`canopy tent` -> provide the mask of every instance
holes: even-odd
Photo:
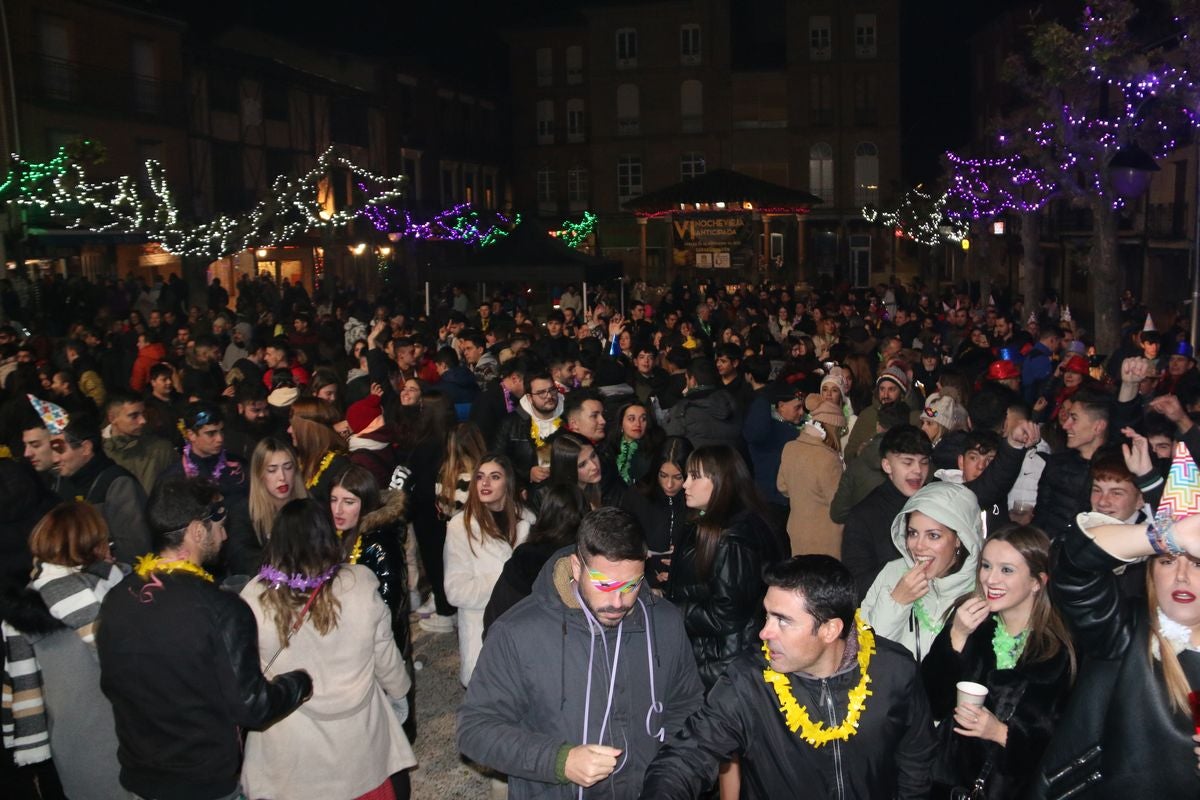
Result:
[[[771,213],[807,213],[813,205],[820,204],[822,200],[809,192],[787,187],[727,169],[717,169],[640,196],[625,203],[623,207],[639,216],[655,216],[684,213],[691,211],[750,210]]]

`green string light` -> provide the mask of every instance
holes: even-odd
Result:
[[[552,236],[561,240],[571,248],[577,248],[584,244],[588,238],[594,231],[598,216],[589,211],[585,211],[580,222],[574,223],[568,220],[564,221],[561,229],[551,232]]]

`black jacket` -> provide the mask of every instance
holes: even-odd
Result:
[[[1075,528],[1064,535],[1051,578],[1052,597],[1071,627],[1083,665],[1078,683],[1041,763],[1033,798],[1060,798],[1074,786],[1090,786],[1090,790],[1077,796],[1091,798],[1195,798],[1200,792],[1190,717],[1171,708],[1159,664],[1148,657],[1149,628],[1146,601],[1121,599],[1112,569],[1120,564]],[[1200,653],[1188,650],[1180,654],[1180,662],[1191,687],[1200,686]]]
[[[530,432],[532,422],[529,414],[518,405],[501,423],[492,442],[492,449],[507,455],[513,464],[518,481],[523,485],[528,485],[530,471],[538,462],[538,456]]]
[[[640,796],[646,800],[680,800],[694,798],[716,779],[719,763],[734,753],[741,754],[741,797],[745,800],[771,800],[804,797],[864,800],[926,798],[930,790],[930,769],[934,754],[934,733],[927,699],[911,654],[904,647],[876,636],[877,649],[868,667],[871,690],[855,736],[814,748],[787,727],[773,688],[764,681],[765,658],[756,647],[734,659],[709,693],[702,709],[690,718],[683,732],[671,738],[650,766]],[[790,673],[791,689],[798,703],[808,709],[813,720],[837,727],[845,718],[849,692],[862,676],[856,660],[846,668],[825,680]]]
[[[1069,655],[1064,648],[1053,658],[1032,664],[1021,663],[1014,669],[997,669],[992,641],[996,628],[995,618],[988,618],[968,637],[962,653],[955,653],[950,642],[951,625],[949,620],[921,664],[921,672],[934,720],[945,720],[936,731],[939,742],[934,770],[935,781],[950,786],[970,786],[979,776],[986,760],[991,757],[993,765],[986,786],[988,800],[1026,798],[1037,765],[1066,704],[1071,679]],[[972,681],[987,686],[986,707],[1008,726],[1007,743],[1004,747],[982,739],[962,737],[953,732],[953,710],[957,701],[956,683],[960,681]]]
[[[96,642],[101,669],[101,688],[112,703],[117,731],[122,785],[136,794],[161,800],[208,800],[231,793],[238,785],[241,763],[240,728],[260,729],[297,708],[312,689],[311,678],[302,671],[287,672],[268,681],[260,671],[257,628],[252,611],[239,597],[195,576],[181,573],[154,573],[147,582],[134,572],[108,593],[102,604]]]
[[[1055,541],[1063,537],[1074,523],[1076,515],[1090,509],[1090,461],[1084,459],[1075,449],[1067,449],[1061,452],[1041,456],[1047,461],[1038,484],[1038,496],[1032,523]]]
[[[485,442],[493,442],[501,424],[510,413],[506,405],[504,390],[499,381],[493,381],[473,402],[469,420],[478,426]],[[513,397],[512,402],[515,410],[518,398]]]
[[[763,567],[787,557],[778,538],[762,518],[753,511],[743,510],[734,517],[717,542],[709,574],[703,577],[698,571],[696,529],[689,526],[673,557],[665,594],[681,611],[700,675],[706,690],[711,688],[727,664],[740,652],[757,642],[762,620],[762,601],[766,588],[761,576]]]
[[[886,479],[850,511],[843,530],[842,561],[854,576],[861,601],[884,565],[900,556],[891,538],[891,526],[896,516],[900,512],[908,498],[890,481]]]
[[[101,450],[97,450],[91,460],[70,477],[78,493],[77,497],[93,505],[104,517],[109,529],[115,557],[120,561],[131,563],[139,556],[149,551],[151,543],[149,527],[145,515],[147,497],[141,485],[132,474],[114,462]]]
[[[681,436],[687,438],[697,448],[708,445],[725,444],[737,449],[741,438],[741,415],[731,395],[724,388],[712,387],[697,387],[688,391],[681,400],[671,408],[669,418],[663,427],[667,436]]]
[[[484,636],[486,636],[493,622],[523,599],[531,594],[533,585],[539,573],[551,556],[561,548],[561,544],[553,542],[526,542],[519,545],[505,563],[500,576],[497,580],[484,612]]]

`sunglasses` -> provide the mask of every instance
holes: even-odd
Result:
[[[638,589],[645,579],[645,575],[626,581],[618,581],[610,579],[603,573],[592,569],[588,566],[587,570],[590,581],[597,590],[604,593],[612,593],[627,594]]]

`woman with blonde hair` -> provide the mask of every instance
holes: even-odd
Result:
[[[845,468],[842,456],[842,435],[847,421],[840,407],[816,394],[806,397],[805,406],[809,416],[797,437],[783,447],[777,481],[778,490],[789,499],[790,510],[787,523],[792,555],[823,553],[841,559],[842,525],[831,520],[830,507]]]
[[[976,780],[989,798],[1026,798],[1038,762],[1065,707],[1077,665],[1070,634],[1048,594],[1051,540],[1037,528],[1022,526],[1003,529],[988,537],[980,557],[976,590],[961,600],[920,666],[934,718],[943,721],[938,730],[940,742],[933,772],[935,783],[946,787],[969,786]],[[970,681],[988,689],[983,706],[959,703],[956,687],[960,681]]]
[[[95,647],[95,634],[102,599],[125,575],[111,559],[108,528],[102,515],[89,503],[71,502],[55,506],[35,525],[28,542],[35,563],[31,581],[23,590],[5,592],[0,599],[0,611],[5,693],[0,713],[5,732],[5,744],[17,766],[34,766],[51,758],[66,796],[88,800],[127,796],[120,784],[116,734],[112,707],[100,689],[100,673]]]
[[[333,528],[328,506],[311,498],[288,502],[281,510],[259,574],[241,592],[258,622],[259,652],[265,674],[304,668],[313,678],[313,695],[305,704],[305,713],[295,713],[247,736],[241,786],[248,797],[317,800],[335,797],[391,798],[408,795],[406,771],[417,763],[390,699],[402,700],[413,685],[392,635],[392,616],[379,593],[379,583],[368,566],[344,563],[345,551]]]
[[[261,562],[261,547],[269,540],[275,519],[282,508],[289,501],[307,497],[308,493],[302,482],[297,454],[289,443],[274,437],[267,437],[257,444],[251,456],[251,473],[249,495],[249,513],[252,525],[258,541],[257,561]]]
[[[448,522],[444,549],[445,591],[447,600],[456,607],[460,660],[460,682],[464,687],[468,685],[482,646],[483,616],[492,591],[505,563],[516,546],[525,541],[536,518],[519,500],[516,477],[510,460],[502,454],[488,453],[482,457],[476,469],[465,507]]]
[[[330,488],[334,479],[350,465],[345,441],[333,426],[339,422],[339,415],[332,404],[317,398],[299,398],[291,407],[290,423],[288,429],[299,458],[300,475],[306,490],[324,500],[328,500]]]

